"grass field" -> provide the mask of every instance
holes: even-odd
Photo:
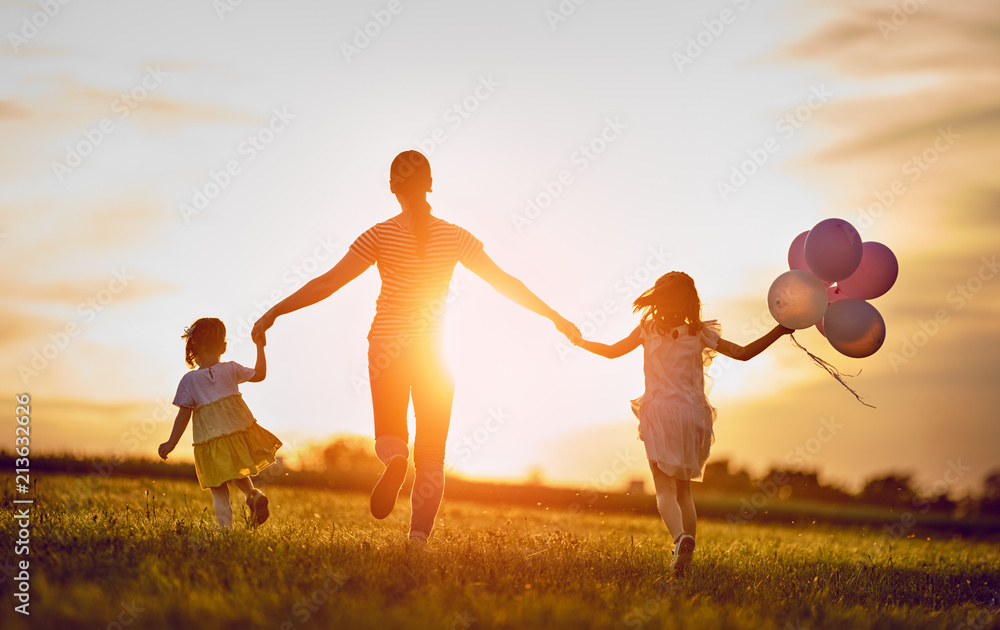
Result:
[[[446,501],[439,516],[442,520],[427,550],[410,549],[404,541],[408,511],[402,500],[391,518],[379,523],[367,513],[367,496],[271,486],[272,519],[254,532],[241,523],[231,532],[216,531],[209,494],[190,482],[111,478],[94,492],[74,478],[46,475],[36,489],[43,502],[32,514],[30,556],[14,556],[16,532],[11,489],[5,487],[0,522],[3,556],[1,625],[4,629],[35,628],[269,628],[289,630],[303,628],[739,628],[756,629],[895,628],[1000,629],[1000,548],[995,541],[911,537],[888,543],[879,531],[815,526],[732,525],[708,519],[700,523],[695,573],[684,581],[666,579],[671,546],[663,524],[654,517],[565,513]],[[15,612],[13,561],[29,558],[30,618]]]

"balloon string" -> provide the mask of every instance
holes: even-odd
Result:
[[[819,357],[813,354],[805,348],[794,338],[794,334],[790,334],[789,336],[794,346],[805,352],[812,360],[817,365],[824,369],[855,397],[856,399],[864,405],[872,408],[876,408],[875,406],[864,402],[857,392],[850,387],[843,379],[844,376],[851,377],[858,375],[842,374],[836,367]]]

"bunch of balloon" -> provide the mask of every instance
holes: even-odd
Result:
[[[772,283],[768,295],[768,307],[773,317],[782,325],[795,329],[803,329],[815,325],[837,351],[848,357],[861,358],[874,354],[884,343],[886,329],[882,315],[867,301],[884,295],[893,285],[898,275],[898,261],[889,247],[877,242],[863,242],[857,230],[846,220],[831,218],[820,222],[810,230],[800,234],[792,241],[788,254],[789,271],[782,274]]]

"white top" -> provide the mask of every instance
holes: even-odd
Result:
[[[640,403],[659,402],[700,407],[707,404],[706,377],[704,372],[711,362],[720,337],[720,324],[715,320],[704,321],[697,334],[691,335],[687,324],[667,330],[662,334],[656,331],[651,323],[647,322],[640,330],[640,337],[644,350],[645,391]]]
[[[249,380],[255,376],[255,370],[244,366],[236,362],[221,362],[209,368],[201,368],[187,372],[181,379],[173,402],[175,406],[195,409],[229,395],[239,394],[238,384]]]

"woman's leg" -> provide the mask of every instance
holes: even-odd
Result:
[[[408,349],[400,341],[393,339],[371,339],[369,347],[369,370],[374,418],[376,455],[386,467],[372,492],[370,507],[372,514],[377,518],[385,518],[391,513],[406,473],[408,457],[408,433],[406,421],[410,395],[410,383]]]
[[[679,482],[659,469],[655,462],[650,461],[650,467],[652,472],[658,510],[671,536],[675,540],[685,532],[681,506],[678,502],[678,488]]]
[[[221,528],[226,529],[230,529],[232,524],[232,511],[229,499],[229,488],[227,482],[219,486],[210,488],[212,492],[214,508],[217,520]]]
[[[411,518],[410,533],[411,537],[426,539],[430,534],[442,499],[445,479],[444,466],[445,447],[450,421],[454,392],[454,380],[445,362],[440,341],[436,338],[425,338],[417,341],[415,358],[419,358],[412,391],[416,424],[414,451],[415,477],[411,495]]]

